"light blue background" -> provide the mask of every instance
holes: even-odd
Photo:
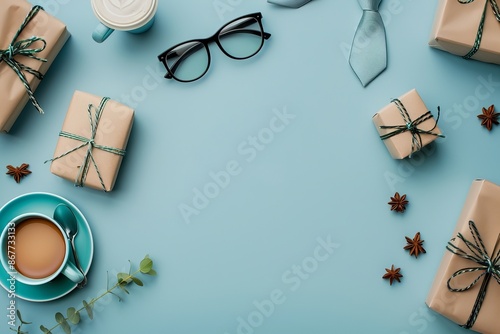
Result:
[[[481,177],[500,184],[498,147],[500,127],[487,132],[476,117],[482,107],[500,103],[500,67],[464,59],[427,47],[436,7],[435,1],[383,0],[382,5],[388,38],[389,66],[369,87],[363,89],[347,63],[346,56],[362,11],[356,1],[316,0],[297,10],[270,5],[265,0],[180,0],[160,1],[157,19],[151,31],[139,36],[116,31],[104,44],[94,43],[90,36],[97,23],[88,1],[66,0],[33,1],[66,23],[72,35],[35,94],[46,112],[40,117],[31,105],[27,106],[9,134],[0,136],[0,165],[29,163],[33,173],[17,185],[9,176],[0,177],[0,204],[26,192],[41,191],[59,194],[76,204],[87,217],[95,239],[95,253],[88,286],[56,301],[46,303],[16,302],[26,319],[34,324],[25,328],[37,334],[39,324],[54,325],[53,314],[97,296],[106,287],[106,275],[128,270],[128,259],[137,264],[146,253],[153,258],[159,276],[145,279],[145,287],[132,287],[122,303],[110,298],[97,305],[93,322],[85,318],[75,333],[263,333],[395,333],[468,333],[426,307],[424,302],[472,181]],[[110,193],[73,187],[72,183],[50,174],[48,165],[42,162],[51,157],[70,100],[76,89],[126,102],[136,109],[136,119],[115,189]],[[192,38],[209,36],[230,19],[261,10],[265,29],[273,35],[258,55],[247,61],[232,61],[212,46],[212,68],[202,80],[188,85],[161,79],[162,68],[155,56],[174,44]],[[412,88],[416,88],[432,112],[441,105],[442,115],[439,126],[447,136],[410,161],[393,160],[378,137],[370,118],[376,111]],[[201,190],[212,181],[210,173],[222,171],[233,160],[240,167],[227,186],[187,223],[178,207],[192,204],[195,189]],[[238,147],[268,128],[276,110],[285,110],[295,117],[249,162],[250,153],[241,154]],[[281,291],[282,295],[271,314],[249,330],[238,332],[238,319],[255,316],[258,303]],[[416,259],[403,250],[406,235],[411,237],[420,230],[427,253]],[[395,191],[408,194],[410,205],[403,215],[391,212],[387,203]],[[338,246],[323,262],[311,261],[320,240],[332,239]],[[391,286],[381,277],[392,263],[402,268],[403,283]],[[310,268],[308,277],[291,273],[294,264]],[[0,317],[2,333],[7,332],[7,317]],[[7,295],[0,292],[0,305],[7,307]],[[217,3],[228,5],[223,13],[214,9]],[[480,80],[496,82],[487,88]]]

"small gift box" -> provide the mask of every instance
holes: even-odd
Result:
[[[448,245],[426,302],[429,307],[462,326],[486,334],[499,334],[500,322],[498,316],[500,312],[500,256],[498,249],[500,230],[500,186],[494,184],[485,180],[475,180],[470,189],[451,240]]]
[[[446,51],[463,57],[467,59],[473,59],[485,62],[500,64],[500,44],[497,37],[500,36],[500,14],[498,7],[497,0],[439,0],[439,2],[429,45],[432,47]]]
[[[48,14],[39,6],[33,6],[24,0],[3,0],[0,9],[0,99],[2,106],[0,113],[0,132],[8,132],[26,104],[30,100],[39,112],[43,112],[33,93],[41,80],[70,35],[63,23]]]
[[[134,118],[134,110],[118,102],[79,91],[75,91],[69,107],[55,151],[50,170],[54,174],[74,182],[76,186],[85,186],[106,191],[112,191],[125,151]]]
[[[425,105],[417,91],[414,89],[397,99],[393,99],[391,103],[374,115],[372,119],[381,138],[384,142],[391,155],[395,159],[403,159],[408,157],[433,141],[438,137],[444,137],[437,125],[439,117],[439,106],[438,109],[438,118],[434,119],[431,113]]]

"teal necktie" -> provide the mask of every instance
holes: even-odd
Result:
[[[364,87],[377,77],[380,73],[384,71],[387,65],[387,51],[385,30],[381,15],[378,11],[379,6],[382,0],[357,0],[363,10],[363,14],[354,37],[350,55],[349,62],[353,70],[358,77]]]

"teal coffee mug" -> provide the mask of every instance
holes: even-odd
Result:
[[[158,6],[158,0],[91,0],[92,8],[95,15],[101,23],[95,29],[92,36],[96,42],[101,43],[107,39],[112,34],[114,30],[118,30],[133,33],[142,33],[150,29],[154,22],[156,13]]]
[[[37,213],[26,213],[16,217],[5,226],[0,237],[0,259],[4,270],[13,278],[19,282],[29,285],[40,285],[50,282],[61,273],[75,283],[81,282],[84,278],[73,262],[70,256],[71,246],[62,227],[53,218]]]

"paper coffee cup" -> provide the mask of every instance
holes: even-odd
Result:
[[[158,0],[92,0],[91,2],[94,13],[101,23],[112,29],[126,31],[132,31],[137,30],[146,25],[153,20],[157,10],[158,4]]]

